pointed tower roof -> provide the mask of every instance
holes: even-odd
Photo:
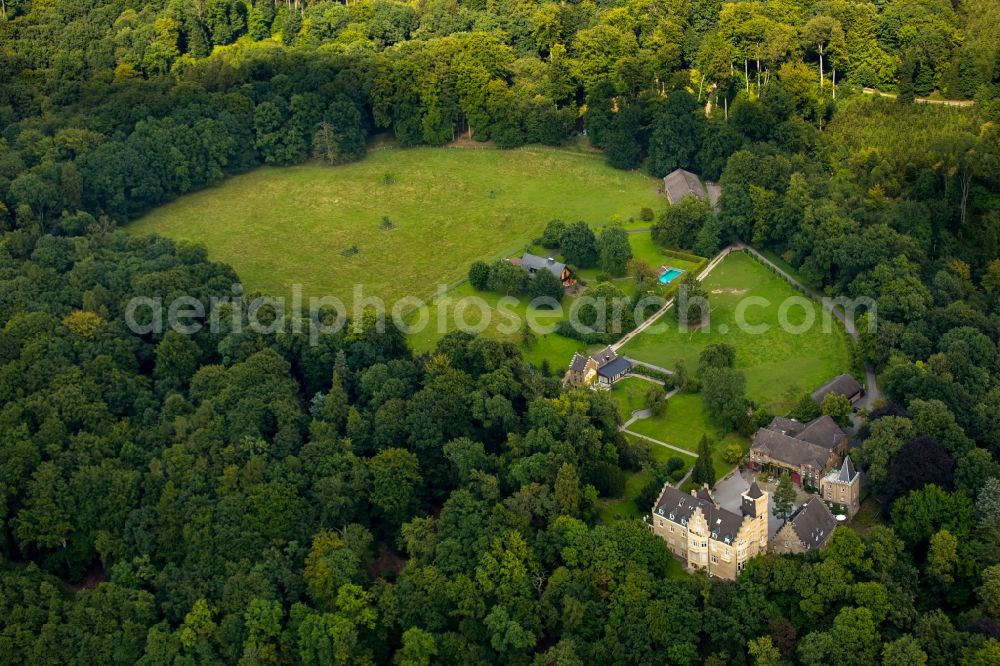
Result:
[[[758,485],[755,479],[751,484],[749,488],[746,492],[746,496],[752,499],[757,499],[763,496],[763,492]]]
[[[857,472],[848,454],[844,459],[842,466],[837,477],[837,480],[845,483],[849,483],[853,480],[857,473]]]

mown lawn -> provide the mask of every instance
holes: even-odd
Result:
[[[439,340],[449,331],[459,329],[513,342],[518,345],[526,361],[539,367],[547,360],[552,371],[565,370],[576,351],[587,352],[587,346],[583,343],[552,332],[525,339],[523,324],[529,314],[541,325],[552,326],[562,318],[555,310],[530,307],[527,299],[501,302],[502,295],[477,291],[466,281],[429,305],[427,322],[421,326],[416,313],[407,319],[406,324],[413,327],[408,336],[409,345],[417,352],[432,350]],[[515,328],[510,317],[515,317],[518,323]]]
[[[665,415],[638,420],[629,426],[629,430],[695,453],[702,436],[706,434],[712,443],[713,466],[719,480],[733,467],[722,459],[722,453],[728,444],[738,444],[745,452],[749,447],[749,441],[736,433],[721,433],[712,425],[706,421],[700,395],[681,392],[668,399]],[[667,457],[676,454],[687,462],[695,459],[654,445],[650,446],[667,452]]]
[[[608,394],[615,402],[623,421],[629,420],[633,411],[646,408],[649,389],[655,387],[661,390],[663,387],[641,379],[633,377],[622,379],[615,383]]]
[[[561,318],[557,311],[530,307],[528,297],[503,298],[501,294],[475,290],[468,282],[464,282],[435,299],[428,310],[426,323],[417,330],[417,313],[409,317],[406,322],[415,326],[409,337],[410,344],[417,351],[430,350],[445,333],[452,330],[463,329],[518,343],[526,360],[539,366],[546,359],[552,369],[565,369],[574,352],[588,352],[587,345],[552,333],[538,335],[526,345],[522,327],[511,327],[511,317],[523,323],[530,314],[539,323],[553,328]],[[647,232],[629,234],[629,240],[635,257],[643,260],[656,269],[665,264],[685,270],[695,270],[699,264],[677,256],[655,244]],[[618,277],[610,280],[631,298],[637,291],[634,277]],[[578,276],[592,286],[598,283],[601,272],[598,267],[579,270]],[[568,315],[575,297],[566,297],[561,304],[561,313]],[[540,247],[527,247],[534,254],[544,255],[549,251]],[[555,257],[562,262],[561,254]]]
[[[597,510],[598,518],[603,522],[608,523],[622,519],[640,519],[650,511],[650,506],[639,506],[636,502],[636,498],[651,478],[650,472],[644,470],[636,472],[626,473],[626,481],[625,492],[621,498],[602,498],[598,500]],[[632,442],[647,446],[652,458],[660,463],[665,463],[668,458],[676,455],[682,458],[686,464],[680,475],[684,475],[694,462],[695,458],[682,455],[660,446],[626,435],[627,439]]]
[[[302,284],[305,295],[332,295],[351,303],[355,284],[363,285],[363,293],[394,301],[406,296],[431,297],[439,285],[451,285],[465,276],[472,261],[518,254],[553,219],[584,220],[598,227],[612,220],[636,218],[644,205],[658,211],[666,204],[657,191],[658,181],[642,173],[619,171],[604,164],[603,156],[570,149],[531,147],[515,150],[443,148],[379,149],[357,163],[333,167],[313,163],[281,168],[264,167],[164,205],[128,226],[129,233],[153,233],[204,244],[211,258],[234,266],[246,288],[288,298],[293,284]],[[356,245],[358,254],[343,256],[343,251]],[[392,222],[392,229],[383,229],[384,216]]]
[[[603,498],[598,500],[597,513],[599,520],[606,523],[610,523],[617,520],[640,519],[649,511],[649,507],[641,508],[637,506],[635,499],[652,477],[648,471],[643,470],[628,475],[626,479],[625,491],[622,498]]]
[[[746,376],[748,397],[777,414],[786,412],[797,395],[814,389],[835,376],[850,369],[850,354],[847,334],[836,320],[825,330],[823,313],[818,303],[810,305],[815,322],[801,333],[779,327],[779,310],[785,299],[802,296],[781,278],[744,253],[734,253],[725,259],[704,282],[711,309],[710,325],[694,331],[679,331],[672,309],[657,324],[624,347],[623,354],[666,367],[673,367],[677,359],[684,358],[690,371],[695,371],[700,351],[709,343],[724,342],[736,348],[736,365]],[[743,299],[751,296],[766,299],[743,310],[743,320],[750,325],[767,325],[766,332],[754,333],[737,326],[737,308]],[[808,316],[801,306],[788,308],[786,321],[793,326],[803,324]]]

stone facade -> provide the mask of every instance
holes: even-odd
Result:
[[[823,547],[836,527],[837,521],[823,500],[817,496],[813,496],[793,513],[771,540],[771,551],[779,554],[800,553],[818,549]]]
[[[749,460],[752,469],[759,470],[769,467],[788,470],[793,483],[819,488],[821,479],[826,470],[840,465],[842,455],[847,451],[848,437],[829,416],[822,416],[806,424],[783,417],[777,417],[765,428],[760,428],[755,435],[750,449]]]
[[[652,511],[652,532],[663,539],[671,551],[691,570],[703,569],[711,576],[734,580],[750,558],[766,551],[768,542],[768,509],[769,495],[754,482],[741,497],[741,507],[739,513],[720,508],[707,487],[688,495],[666,484]]]
[[[860,507],[860,474],[853,465],[850,456],[846,456],[840,468],[831,471],[821,479],[819,489],[821,497],[828,503],[843,506],[849,516],[853,517]]]
[[[575,352],[564,379],[564,383],[573,386],[585,386],[598,385],[605,388],[631,373],[632,365],[628,359],[621,357],[609,346],[588,357]]]

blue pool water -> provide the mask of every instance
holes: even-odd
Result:
[[[668,284],[682,274],[684,272],[682,270],[674,268],[668,268],[662,272],[659,277],[659,282],[663,284]]]

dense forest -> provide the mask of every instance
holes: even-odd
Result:
[[[552,2],[173,0],[0,0],[0,663],[483,664],[998,664],[1000,660],[1000,32],[992,0]],[[584,132],[612,165],[662,174],[682,166],[723,183],[720,214],[695,207],[672,209],[656,223],[658,241],[706,254],[737,238],[773,252],[826,294],[877,297],[880,326],[863,331],[856,358],[879,371],[887,405],[869,414],[856,456],[886,514],[865,535],[839,528],[820,554],[757,557],[736,582],[667,575],[671,554],[641,523],[597,524],[596,498],[620,494],[624,470],[656,465],[621,436],[615,406],[599,392],[563,389],[556,374],[526,364],[512,345],[453,332],[430,354],[414,356],[398,331],[365,318],[311,346],[303,334],[262,335],[233,324],[218,333],[135,335],[123,323],[124,306],[132,296],[231,298],[236,274],[193,245],[124,234],[118,227],[153,206],[258,165],[359,159],[377,132],[405,145],[447,143],[460,136],[506,148],[528,143],[560,144]],[[911,103],[923,95],[975,101],[961,109]],[[865,86],[899,94],[895,100],[862,95]]]

